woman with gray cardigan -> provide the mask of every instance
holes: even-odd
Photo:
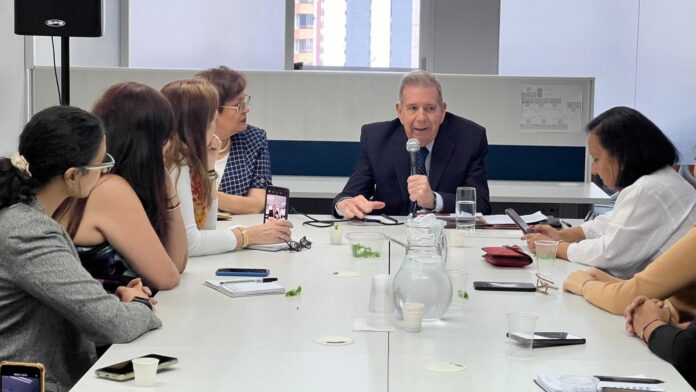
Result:
[[[82,266],[70,238],[50,216],[67,197],[85,198],[102,174],[115,163],[106,150],[103,126],[94,116],[78,108],[61,106],[46,109],[36,114],[25,127],[20,137],[19,152],[8,158],[0,158],[0,343],[0,360],[43,363],[46,369],[47,391],[68,391],[96,360],[95,343],[126,343],[161,325],[161,321],[154,315],[150,290],[137,279],[118,289],[115,295],[108,294],[102,287]]]

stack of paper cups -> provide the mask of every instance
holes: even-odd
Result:
[[[367,325],[377,328],[383,328],[391,325],[391,319],[393,312],[391,289],[391,285],[389,283],[389,275],[385,274],[378,274],[373,277],[368,310],[368,315],[366,321]]]

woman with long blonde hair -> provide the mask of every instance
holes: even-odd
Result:
[[[189,253],[191,256],[215,254],[236,250],[252,244],[269,244],[290,240],[291,223],[284,220],[271,220],[264,224],[251,227],[236,226],[229,230],[215,230],[218,210],[217,177],[214,167],[221,144],[214,131],[218,108],[218,95],[213,85],[202,79],[189,79],[167,83],[160,92],[170,101],[174,111],[175,129],[170,145],[165,154],[165,161],[181,203],[181,211],[187,235]]]

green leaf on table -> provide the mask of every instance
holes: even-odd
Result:
[[[290,290],[286,291],[285,296],[288,297],[292,297],[296,296],[300,294],[302,290],[302,288],[303,287],[299,286],[298,287],[292,290]]]

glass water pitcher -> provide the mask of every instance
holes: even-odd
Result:
[[[402,319],[402,304],[407,303],[424,303],[424,309],[423,320],[440,320],[448,309],[452,298],[452,284],[445,266],[446,256],[445,223],[436,219],[433,214],[413,218],[409,217],[406,223],[407,233],[407,243],[406,252],[400,268],[393,279],[393,287],[394,308]]]

